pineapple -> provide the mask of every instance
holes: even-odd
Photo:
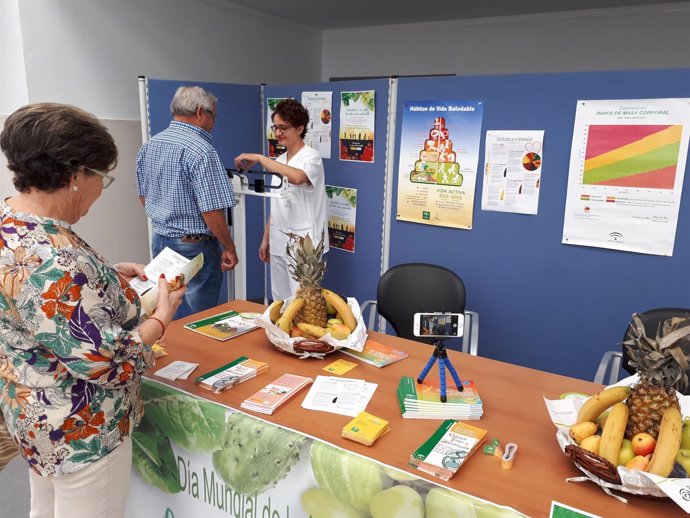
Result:
[[[627,402],[629,413],[625,437],[631,440],[634,435],[644,432],[657,438],[662,417],[666,408],[673,406],[680,408],[676,390],[684,391],[688,386],[688,377],[687,373],[689,356],[684,353],[682,346],[690,342],[690,319],[672,318],[663,322],[663,328],[657,331],[656,339],[647,336],[643,324],[636,313],[632,320],[633,331],[631,339],[624,342],[629,356],[631,366],[635,367],[640,377],[639,382],[633,387]]]
[[[288,263],[288,269],[292,277],[300,284],[295,296],[305,300],[304,305],[295,318],[295,323],[306,323],[326,328],[328,319],[326,302],[322,294],[320,284],[326,272],[326,260],[323,254],[324,247],[323,236],[315,248],[309,235],[303,237],[288,233],[290,239],[287,246]]]

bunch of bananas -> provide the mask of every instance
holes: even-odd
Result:
[[[681,437],[683,429],[683,423],[680,412],[677,407],[670,407],[664,411],[657,439],[646,433],[637,434],[629,440],[624,438],[628,417],[628,408],[625,402],[631,391],[630,387],[610,387],[589,398],[580,409],[576,423],[571,426],[569,431],[570,437],[582,447],[604,458],[616,466],[623,465],[631,469],[639,469],[663,477],[678,476],[686,476],[685,462],[681,457]]]
[[[305,304],[305,299],[296,296],[286,307],[283,300],[276,300],[269,307],[269,315],[271,322],[278,326],[283,331],[293,337],[303,336],[308,338],[320,339],[327,334],[338,340],[346,340],[357,325],[357,320],[347,302],[333,291],[323,288],[321,292],[326,302],[329,318],[326,327],[316,325],[304,322],[295,323],[295,318]]]

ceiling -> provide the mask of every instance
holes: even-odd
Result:
[[[674,3],[686,2],[686,0],[493,0],[435,0],[431,3],[405,0],[233,0],[227,1],[321,30],[409,23],[520,15],[590,9],[650,5],[668,7]]]

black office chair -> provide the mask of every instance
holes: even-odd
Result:
[[[594,382],[599,383],[603,383],[608,371],[608,384],[610,385],[615,383],[619,380],[621,367],[630,374],[636,374],[635,368],[630,365],[627,348],[621,344],[622,351],[607,351],[602,358],[599,365],[594,378]],[[677,317],[682,318],[690,318],[690,309],[682,308],[655,308],[637,314],[644,325],[647,336],[652,337],[656,337],[666,319]],[[630,340],[633,336],[632,321],[628,326],[623,338],[623,342]]]
[[[393,267],[386,271],[379,281],[376,301],[365,301],[362,305],[362,315],[369,309],[369,321],[368,328],[373,330],[375,323],[375,310],[389,322],[397,335],[404,338],[433,344],[434,339],[417,338],[413,333],[413,314],[424,312],[442,312],[463,313],[465,317],[464,322],[463,351],[476,355],[478,348],[478,313],[465,310],[466,296],[464,283],[457,274],[446,268],[436,265],[424,263],[409,263]]]

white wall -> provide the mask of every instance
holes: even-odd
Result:
[[[405,75],[427,75],[448,73],[470,75],[689,67],[690,60],[690,1],[677,4],[663,4],[635,8],[607,9],[550,14],[411,24],[325,31],[323,37],[323,63],[322,78]]]
[[[18,0],[0,0],[0,110],[0,114],[8,113],[27,102],[28,98],[19,16]]]
[[[138,84],[137,77],[143,75],[153,78],[252,84],[319,81],[321,69],[321,33],[219,0],[0,0],[0,115],[8,114],[27,102],[53,101],[73,104],[93,113],[103,120],[113,135],[120,151],[119,166],[113,173],[117,180],[75,228],[79,234],[112,261],[133,260],[147,263],[149,255],[146,217],[137,199],[134,180],[135,156],[141,142]],[[7,197],[15,193],[4,158],[0,156],[0,196]],[[294,49],[295,58],[284,56],[284,48]]]
[[[321,79],[321,33],[233,6],[230,2],[191,0],[20,0],[19,5],[29,97],[30,102],[50,100],[75,104],[106,119],[139,119],[137,76],[144,75],[154,78],[236,83],[289,82],[312,82]],[[285,57],[284,49],[294,49],[295,57]]]

